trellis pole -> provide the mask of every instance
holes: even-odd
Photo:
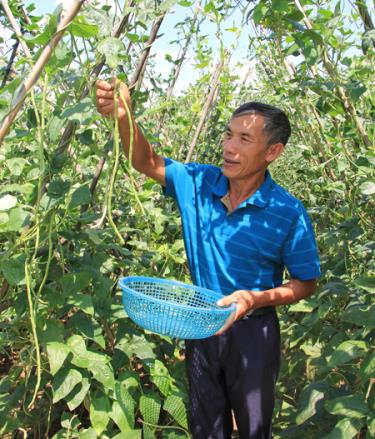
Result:
[[[65,15],[58,25],[57,31],[43,50],[39,58],[31,70],[28,76],[21,85],[12,108],[3,120],[0,127],[0,147],[3,140],[22,105],[25,99],[27,94],[35,84],[39,78],[53,51],[63,35],[68,26],[80,10],[85,0],[75,0],[70,8],[67,10]]]

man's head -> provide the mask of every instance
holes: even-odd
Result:
[[[286,115],[280,110],[269,105],[255,102],[249,102],[241,106],[235,110],[227,126],[223,141],[223,172],[229,179],[245,180],[255,173],[263,172],[271,162],[275,160],[282,152],[284,147],[288,140],[291,131],[290,124]]]
[[[249,102],[242,105],[235,110],[232,115],[232,119],[240,116],[252,114],[258,114],[263,116],[264,120],[264,125],[263,130],[267,139],[267,146],[278,143],[282,144],[285,146],[291,134],[291,128],[289,120],[287,116],[284,112],[277,108],[267,104],[256,102]]]

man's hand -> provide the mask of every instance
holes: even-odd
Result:
[[[316,279],[303,281],[295,279],[293,279],[279,287],[263,291],[240,290],[236,291],[229,295],[224,297],[216,303],[220,306],[228,306],[232,303],[237,303],[237,309],[236,314],[232,321],[227,323],[216,335],[219,335],[227,330],[236,320],[240,319],[251,310],[268,306],[272,306],[292,304],[313,294],[317,285]]]
[[[257,292],[246,290],[238,290],[227,296],[225,296],[216,303],[220,306],[228,306],[233,303],[237,303],[237,308],[235,318],[235,320],[241,319],[242,317],[255,307],[255,300],[254,295],[259,294],[259,292]]]
[[[234,316],[231,316],[224,326],[215,334],[220,335],[232,326],[235,321],[240,319],[251,310],[253,309],[255,305],[254,294],[259,294],[259,292],[250,291],[246,290],[238,290],[227,296],[225,296],[217,302],[217,305],[222,306],[228,306],[232,304],[232,303],[236,303],[236,312]]]
[[[128,116],[124,104],[124,99],[131,112],[131,101],[129,92],[128,88],[124,83],[120,82],[116,79],[109,81],[110,82],[101,80],[96,81],[96,104],[98,112],[105,117],[114,116],[115,106],[114,102],[115,94],[115,88],[117,83],[118,91],[118,116],[119,120]],[[121,99],[120,94],[122,97]]]

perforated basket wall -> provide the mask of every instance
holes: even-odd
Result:
[[[169,280],[143,277],[127,277],[120,280],[119,285],[123,292],[123,303],[128,316],[136,323],[147,330],[172,337],[187,339],[195,339],[204,338],[214,335],[224,324],[229,317],[235,310],[235,305],[223,308],[216,305],[217,300],[221,298],[221,294],[191,285]]]

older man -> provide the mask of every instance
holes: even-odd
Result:
[[[250,101],[235,110],[226,128],[223,141],[223,163],[221,168],[212,165],[184,164],[162,157],[156,153],[132,119],[134,134],[133,164],[136,169],[159,182],[165,189],[165,194],[176,200],[182,219],[183,235],[190,272],[194,284],[224,293],[220,305],[237,302],[236,319],[229,329],[207,339],[186,342],[186,355],[189,384],[189,424],[194,439],[230,439],[233,430],[232,411],[235,417],[240,439],[270,439],[276,380],[279,371],[280,337],[278,321],[275,306],[293,303],[312,294],[316,287],[316,280],[320,273],[318,256],[312,227],[302,203],[273,181],[267,168],[282,153],[290,135],[290,125],[287,117],[280,109],[264,104]],[[114,82],[97,81],[97,108],[103,116],[114,115]],[[119,88],[124,98],[118,102],[118,115],[121,139],[126,155],[129,149],[129,122],[124,103],[131,109],[131,103],[127,87],[122,83]],[[283,284],[283,272],[286,267],[291,279]]]

